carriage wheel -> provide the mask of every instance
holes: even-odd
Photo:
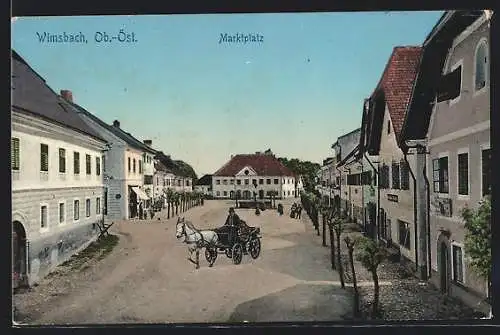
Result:
[[[239,243],[235,243],[232,249],[233,263],[236,265],[240,264],[242,259],[243,253],[243,248],[241,244]]]
[[[255,237],[250,242],[249,247],[249,251],[252,258],[255,259],[259,257],[261,249],[261,243],[259,238]]]
[[[225,253],[228,258],[232,258],[232,250],[233,249],[227,248],[225,249]]]
[[[206,247],[205,250],[205,257],[208,263],[209,263],[209,267],[212,267],[216,260],[218,255],[217,250],[216,248]]]

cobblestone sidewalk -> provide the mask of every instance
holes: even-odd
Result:
[[[451,319],[459,320],[468,319],[476,319],[482,316],[457,299],[444,296],[431,284],[426,281],[421,281],[411,275],[402,265],[387,260],[379,266],[378,275],[380,281],[390,282],[392,285],[380,285],[380,304],[383,320],[428,320]],[[342,260],[346,279],[346,283],[352,283],[352,277],[349,266],[346,246],[343,240],[345,236],[356,237],[362,234],[351,227],[341,237]],[[369,317],[374,291],[373,286],[359,287],[362,313],[365,317]],[[354,260],[357,281],[372,281],[371,273],[364,268],[361,263]]]

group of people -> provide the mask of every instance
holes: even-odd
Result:
[[[290,217],[293,218],[300,219],[301,217],[302,206],[301,205],[297,203],[293,203],[291,207]]]
[[[130,204],[130,217],[133,218],[143,219],[147,219],[148,213],[150,217],[152,220],[154,216],[154,212],[152,207],[144,209],[143,202],[141,201],[134,201],[136,202],[131,201]]]

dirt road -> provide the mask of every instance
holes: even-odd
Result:
[[[250,225],[260,227],[263,235],[261,256],[254,261],[249,255],[244,255],[241,265],[235,265],[221,253],[214,266],[210,269],[201,252],[201,269],[196,270],[193,264],[187,261],[187,247],[175,238],[175,225],[177,218],[166,219],[162,213],[159,220],[116,223],[111,230],[120,236],[120,241],[111,254],[86,269],[47,279],[29,292],[14,295],[14,301],[22,321],[31,324],[141,323],[256,321],[315,321],[338,320],[351,312],[351,296],[339,287],[338,275],[328,268],[328,254],[321,245],[321,239],[315,237],[309,220],[305,214],[301,220],[293,220],[287,215],[292,201],[284,201],[286,214],[279,218],[275,210],[265,210],[258,218],[251,210],[237,209],[238,215]],[[200,228],[213,228],[223,225],[228,208],[234,203],[225,201],[206,201],[204,206],[193,208],[182,214]]]

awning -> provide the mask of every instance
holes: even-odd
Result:
[[[132,187],[131,189],[135,192],[138,198],[142,200],[149,200],[149,198],[147,194],[141,189],[138,187]]]

